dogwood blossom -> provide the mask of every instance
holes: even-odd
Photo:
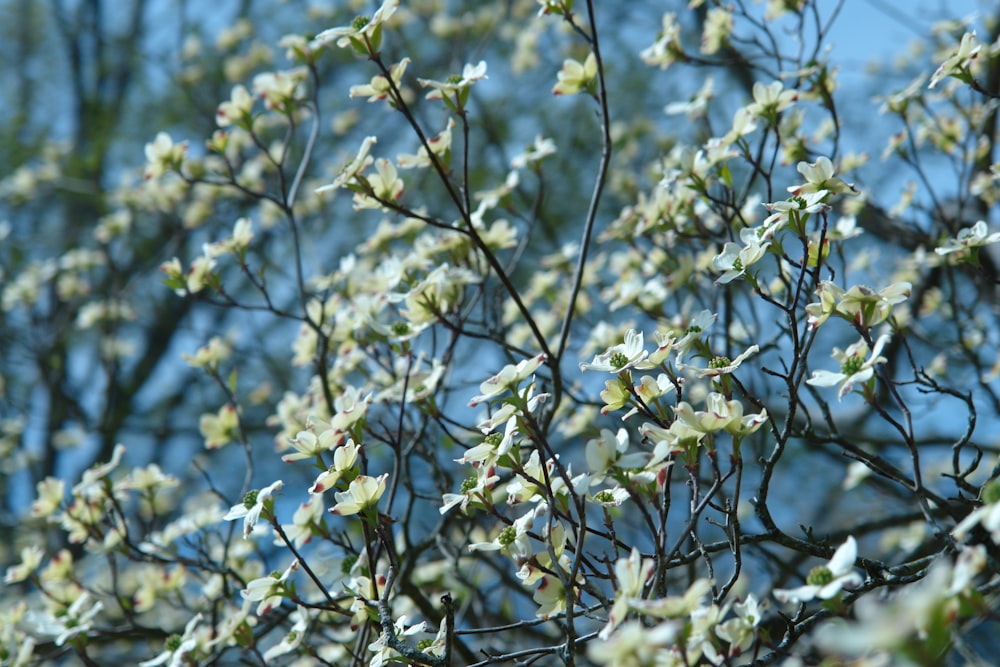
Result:
[[[399,198],[404,188],[404,182],[398,176],[396,168],[389,160],[381,158],[375,161],[376,173],[365,177],[368,186],[364,191],[356,192],[354,196],[355,209],[386,208],[385,202],[391,202]]]
[[[586,371],[590,370],[619,373],[635,366],[647,358],[648,353],[643,347],[643,333],[630,328],[626,333],[623,343],[608,348],[604,353],[596,355],[590,363],[580,362],[581,370]]]
[[[735,358],[731,359],[723,355],[712,357],[710,360],[707,368],[699,369],[696,372],[699,377],[716,377],[731,374],[737,370],[745,360],[757,353],[760,347],[755,344],[749,347]]]
[[[521,361],[514,365],[509,363],[498,373],[482,383],[480,387],[481,393],[470,400],[469,405],[473,407],[487,400],[516,387],[519,383],[533,374],[545,361],[547,356],[543,353]]]
[[[230,100],[222,103],[218,106],[216,114],[216,123],[221,128],[236,125],[245,129],[250,129],[251,111],[255,100],[244,85],[237,85],[232,90]]]
[[[541,580],[533,595],[533,599],[538,605],[536,616],[542,619],[547,619],[554,615],[566,610],[566,600],[565,587],[558,577],[551,575],[544,575]]]
[[[979,220],[971,227],[960,230],[955,237],[946,241],[935,249],[935,253],[942,256],[957,252],[1000,242],[1000,232],[989,233],[987,223],[983,220]]]
[[[661,623],[651,628],[640,621],[630,621],[621,625],[608,637],[589,643],[587,654],[594,663],[603,667],[632,667],[663,664],[667,665],[684,664],[671,658],[670,649],[675,646],[683,631],[682,625],[673,621]]]
[[[379,9],[370,17],[359,16],[353,20],[350,26],[331,28],[318,33],[309,46],[313,49],[320,48],[331,42],[335,42],[338,47],[343,48],[351,46],[358,52],[365,55],[371,55],[379,49],[382,24],[392,16],[400,5],[400,0],[385,0]]]
[[[182,635],[172,635],[165,640],[163,652],[151,659],[138,663],[138,667],[157,667],[164,664],[170,667],[182,667],[189,664],[193,657],[193,652],[198,648],[199,638],[196,633],[197,627],[203,618],[202,614],[198,613],[188,621]]]
[[[444,81],[439,81],[418,78],[418,82],[422,87],[431,89],[426,95],[426,99],[437,99],[452,98],[457,95],[461,96],[476,82],[487,79],[487,64],[484,60],[475,65],[465,64],[461,75],[450,77]]]
[[[312,494],[321,494],[335,485],[339,480],[353,469],[358,459],[360,448],[352,439],[334,449],[332,465],[318,476],[308,491]]]
[[[981,493],[983,504],[974,510],[955,526],[952,533],[957,540],[964,540],[971,530],[980,524],[989,534],[994,543],[1000,545],[1000,481],[994,480],[985,485]]]
[[[454,120],[449,118],[446,128],[436,136],[429,138],[427,142],[432,154],[446,163],[448,154],[451,149],[452,139],[452,131],[455,126]],[[402,169],[420,168],[430,166],[432,162],[425,146],[421,146],[415,154],[401,154],[397,156],[397,165]]]
[[[727,400],[723,394],[712,392],[705,399],[706,411],[696,411],[689,403],[682,401],[674,407],[675,420],[692,432],[703,434],[713,433],[723,430],[734,435],[744,436],[757,430],[766,422],[767,413],[764,409],[760,413],[744,416],[743,404],[738,399]]]
[[[442,493],[442,503],[438,510],[441,515],[445,514],[454,508],[459,507],[464,513],[470,504],[482,498],[490,499],[493,486],[499,481],[500,477],[494,474],[495,467],[487,466],[477,466],[476,475],[463,481],[460,493]]]
[[[283,455],[282,460],[287,463],[300,460],[314,459],[318,456],[322,456],[326,452],[334,450],[343,440],[345,435],[341,429],[335,429],[329,424],[320,420],[309,420],[305,430],[297,433],[295,437],[288,441],[296,451],[292,453]]]
[[[854,384],[868,382],[873,376],[877,365],[888,361],[885,357],[880,356],[881,351],[890,338],[889,334],[883,334],[875,342],[870,354],[867,342],[862,339],[842,351],[838,348],[834,348],[832,355],[841,365],[841,372],[835,372],[823,370],[813,371],[812,375],[806,382],[811,385],[823,387],[838,386],[837,396],[840,401],[853,389]]]
[[[337,503],[329,512],[341,516],[353,515],[376,505],[385,491],[388,472],[376,478],[364,475],[360,475],[351,482],[346,491],[334,493]]]
[[[794,197],[823,190],[833,194],[858,194],[853,185],[847,183],[838,177],[834,176],[835,171],[831,159],[821,155],[814,163],[798,162],[797,169],[806,180],[806,185],[791,186],[787,189]]]
[[[681,27],[674,12],[664,13],[661,20],[662,26],[654,44],[642,51],[639,55],[647,65],[665,69],[678,60],[684,53],[683,47],[680,42]]]
[[[615,574],[617,587],[614,604],[609,614],[607,623],[598,635],[599,639],[606,640],[614,630],[623,620],[629,609],[632,600],[640,598],[646,584],[650,579],[655,564],[652,559],[642,559],[638,549],[633,548],[628,558],[619,559],[615,565]]]
[[[837,315],[857,325],[870,328],[885,321],[891,314],[894,306],[907,300],[911,294],[912,286],[909,282],[894,283],[878,291],[863,285],[856,285],[845,291],[834,283],[829,281],[822,281],[816,291],[821,301],[808,304],[805,309],[808,315],[807,321],[811,328],[817,327],[833,315]]]
[[[740,233],[740,237],[744,244],[742,247],[736,243],[730,242],[725,243],[722,252],[711,260],[713,268],[724,273],[715,282],[719,284],[726,284],[746,274],[747,269],[761,259],[770,245],[770,242],[762,242],[755,228],[743,228]]]
[[[18,565],[10,566],[7,570],[3,580],[4,584],[10,584],[22,582],[29,578],[42,563],[45,553],[41,548],[36,545],[21,548],[21,561]]]
[[[574,59],[566,59],[557,75],[558,81],[552,89],[554,95],[573,95],[588,87],[597,77],[597,65],[595,56],[592,51],[582,64]]]
[[[39,633],[53,637],[56,646],[62,646],[67,642],[79,635],[88,633],[92,626],[92,622],[103,609],[104,605],[101,600],[94,601],[91,593],[83,591],[67,606],[42,614],[29,613],[27,620],[35,625]]]
[[[827,600],[836,596],[845,588],[852,588],[860,585],[863,580],[853,567],[857,558],[857,544],[853,536],[849,536],[844,543],[837,548],[828,564],[815,567],[808,575],[806,585],[793,589],[774,589],[773,594],[779,601],[798,603],[816,599]]]
[[[404,57],[401,61],[390,66],[390,74],[392,85],[390,85],[390,80],[381,74],[374,76],[368,84],[354,85],[349,90],[349,97],[366,97],[369,103],[380,101],[389,97],[394,86],[398,90],[407,67],[412,60]]]
[[[320,528],[325,508],[322,496],[311,492],[308,501],[299,505],[293,515],[293,520],[291,524],[281,524],[286,538],[293,542],[297,549],[310,542],[313,536],[321,533]],[[275,542],[277,546],[284,546],[285,542],[280,538],[276,538]]]
[[[264,615],[281,604],[287,595],[287,587],[285,583],[293,572],[297,570],[300,564],[298,559],[295,559],[284,572],[270,575],[252,580],[247,585],[241,592],[241,596],[246,600],[259,602],[256,612],[258,616]]]
[[[747,106],[748,111],[756,116],[774,120],[778,114],[791,106],[798,98],[798,92],[794,90],[785,90],[781,81],[775,81],[768,85],[758,82],[754,83],[752,90],[754,102]]]
[[[315,192],[320,193],[344,187],[349,184],[353,183],[355,180],[374,160],[369,154],[372,145],[378,142],[376,136],[368,136],[363,141],[356,156],[340,172],[331,184],[316,188]]]
[[[227,403],[214,415],[209,413],[203,414],[199,421],[199,430],[204,439],[204,445],[206,449],[217,449],[224,446],[235,439],[239,437],[239,419],[237,411],[234,405]]]
[[[955,76],[963,72],[967,71],[982,49],[982,45],[976,37],[976,31],[964,33],[957,50],[942,63],[933,74],[928,85],[929,90],[935,88],[940,81],[950,76]]]
[[[157,178],[166,172],[180,170],[183,164],[187,149],[187,141],[176,145],[167,132],[159,132],[155,137],[154,141],[145,145],[145,154],[147,162],[145,173],[145,179]]]
[[[249,537],[265,509],[268,514],[272,511],[274,494],[282,488],[283,482],[279,480],[262,489],[249,491],[245,496],[242,503],[232,506],[223,519],[227,521],[244,518],[244,527],[243,534],[244,540]]]

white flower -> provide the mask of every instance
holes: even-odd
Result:
[[[834,176],[834,168],[829,158],[821,156],[814,163],[798,162],[797,169],[806,180],[807,184],[789,187],[788,191],[794,196],[825,190],[834,194],[857,194],[857,190],[851,185],[839,178]]]
[[[935,253],[942,256],[967,249],[1000,242],[1000,232],[989,234],[987,224],[984,220],[980,220],[971,227],[960,230],[956,236],[935,249]]]
[[[267,72],[261,73],[255,76],[253,82],[253,89],[255,94],[264,100],[267,109],[276,110],[282,113],[290,113],[294,108],[293,103],[305,95],[301,85],[304,80],[305,70],[298,70]]]
[[[334,450],[332,465],[318,476],[309,490],[309,494],[321,494],[335,485],[344,474],[352,469],[357,461],[360,448],[352,439]]]
[[[762,242],[755,228],[745,228],[739,233],[744,246],[731,242],[725,243],[722,252],[712,259],[713,268],[724,273],[715,282],[719,284],[726,284],[741,276],[745,275],[747,268],[761,259],[770,245],[770,242]]]
[[[887,320],[894,306],[908,299],[913,288],[909,282],[894,283],[879,291],[863,285],[855,285],[846,291],[830,281],[822,281],[816,291],[820,301],[808,304],[805,309],[808,316],[807,320],[811,329],[817,327],[835,314],[863,327],[869,328]]]
[[[244,527],[243,536],[245,540],[250,536],[266,505],[273,503],[273,494],[282,488],[283,482],[279,480],[258,491],[251,491],[246,494],[242,503],[233,506],[222,519],[227,520],[244,519]]]
[[[791,106],[798,98],[798,92],[794,90],[784,90],[781,81],[775,81],[768,85],[758,82],[754,83],[752,91],[755,102],[747,106],[748,111],[756,116],[767,117],[772,117]]]
[[[288,440],[296,452],[282,456],[282,460],[287,463],[300,460],[315,459],[322,456],[324,452],[334,450],[343,440],[345,436],[342,430],[331,428],[329,424],[320,420],[314,420],[310,419],[306,426],[306,430],[298,432],[294,438]]]
[[[311,619],[309,610],[302,606],[298,606],[297,611],[290,614],[290,619],[295,621],[282,641],[278,644],[265,651],[263,658],[265,663],[269,663],[274,658],[290,653],[300,645],[309,627]]]
[[[11,566],[7,569],[3,582],[6,584],[18,583],[28,579],[40,565],[46,553],[39,546],[34,545],[25,547],[21,551],[21,561],[19,565]]]
[[[84,591],[68,608],[54,612],[49,612],[42,616],[29,612],[27,618],[32,621],[39,633],[55,637],[55,646],[61,646],[74,637],[90,632],[92,620],[103,610],[103,602],[97,601],[91,604],[92,596],[89,592]]]
[[[311,494],[308,501],[300,505],[293,515],[293,524],[282,524],[286,539],[294,543],[296,547],[300,548],[311,540],[316,527],[320,525],[325,507],[322,496],[317,494]],[[277,536],[274,543],[278,546],[285,546],[285,541]]]
[[[371,103],[385,99],[392,93],[393,86],[384,75],[378,74],[371,79],[369,84],[355,85],[349,89],[349,97],[367,97],[367,101]],[[392,82],[397,90],[400,88],[401,81],[407,67],[411,60],[404,57],[399,63],[392,64],[389,69]]]
[[[315,49],[334,41],[338,47],[344,48],[352,45],[361,52],[367,53],[369,49],[377,50],[382,24],[399,8],[400,0],[386,0],[371,18],[360,16],[355,19],[350,26],[332,28],[321,32],[314,39],[310,45],[310,49]]]
[[[554,615],[566,610],[566,593],[562,583],[558,577],[551,575],[544,575],[532,598],[539,606],[535,613],[540,619],[547,619]]]
[[[319,193],[340,188],[352,183],[374,160],[369,154],[372,145],[378,142],[376,136],[368,136],[364,140],[356,156],[349,164],[345,166],[331,184],[317,188],[314,192]]]
[[[706,434],[724,430],[733,435],[744,436],[757,430],[767,419],[766,409],[759,413],[745,416],[743,407],[739,400],[727,400],[723,394],[713,392],[706,397],[706,411],[696,411],[687,402],[681,401],[674,409],[676,419],[684,428],[675,429],[672,424],[670,432],[681,436],[690,432]]]
[[[230,100],[222,103],[217,107],[216,120],[219,127],[226,127],[235,124],[246,123],[250,118],[254,99],[244,85],[237,85],[232,90]]]
[[[707,368],[697,370],[698,377],[715,377],[730,374],[736,371],[746,359],[755,354],[760,350],[756,344],[749,347],[735,358],[731,360],[725,356],[716,356],[711,359]]]
[[[762,611],[760,603],[753,594],[749,594],[744,602],[740,602],[733,605],[733,610],[736,616],[716,626],[715,633],[718,637],[729,644],[727,651],[730,656],[737,655],[750,646],[756,635],[756,629],[762,618]]]
[[[706,578],[701,578],[694,581],[689,587],[685,593],[679,596],[670,596],[653,600],[634,600],[632,607],[644,614],[658,618],[682,618],[703,607],[704,596],[712,591],[712,581]]]
[[[145,179],[151,179],[161,176],[164,172],[181,169],[187,149],[187,141],[177,145],[166,132],[159,132],[153,142],[146,144],[144,150],[147,161]]]
[[[299,566],[299,562],[296,558],[283,573],[265,576],[248,582],[247,587],[241,591],[241,596],[247,601],[260,601],[255,613],[259,616],[265,614],[281,604],[286,595],[286,581],[289,577]]]
[[[382,667],[386,665],[394,665],[400,663],[399,653],[388,645],[388,637],[384,632],[377,640],[368,646],[368,650],[375,654],[368,663],[368,667]],[[394,622],[394,630],[396,637],[407,637],[426,632],[426,622],[420,622],[411,626],[407,626],[407,616],[402,616]]]
[[[615,601],[609,616],[608,622],[598,635],[601,640],[606,640],[615,628],[623,619],[628,610],[633,599],[637,599],[641,597],[644,588],[652,573],[655,564],[652,559],[642,559],[639,550],[634,547],[629,557],[620,559],[616,562],[615,571],[617,586]]]
[[[558,81],[553,88],[552,92],[556,95],[572,95],[578,93],[594,80],[597,75],[597,65],[595,56],[592,51],[582,64],[574,59],[566,59],[557,75]]]
[[[977,40],[975,31],[964,33],[958,49],[954,54],[944,61],[931,77],[928,88],[933,89],[942,79],[959,73],[963,70],[968,69],[972,62],[978,55],[982,48],[982,44]]]
[[[958,541],[964,540],[966,536],[975,526],[980,525],[989,533],[994,543],[1000,544],[1000,502],[997,498],[1000,494],[1000,482],[993,481],[986,484],[981,493],[984,504],[973,511],[967,516],[953,529],[952,533]]]
[[[830,194],[825,189],[814,192],[806,193],[784,201],[762,204],[771,214],[764,221],[761,226],[762,230],[761,236],[762,240],[768,239],[787,225],[793,212],[803,214],[829,210],[830,206],[822,201]]]
[[[396,168],[388,159],[380,158],[375,163],[376,173],[365,177],[370,188],[370,195],[366,192],[355,193],[354,198],[355,209],[385,208],[384,202],[392,202],[399,198],[404,189],[404,182],[398,176]]]
[[[446,95],[451,96],[465,91],[478,81],[487,79],[487,65],[486,61],[480,61],[477,65],[465,64],[461,76],[453,76],[442,82],[428,79],[418,78],[418,83],[423,87],[432,89],[426,95],[426,99],[442,99]]]
[[[531,358],[520,361],[516,366],[511,364],[507,365],[498,373],[482,383],[480,387],[481,394],[473,397],[468,405],[474,407],[484,401],[499,395],[515,387],[522,381],[534,373],[548,357],[543,353]]]
[[[675,13],[671,12],[663,14],[661,30],[658,35],[656,42],[641,52],[640,56],[645,63],[650,66],[657,66],[664,70],[684,55],[684,49],[680,42],[681,25],[677,22]]]
[[[875,366],[887,361],[885,357],[879,356],[883,348],[890,338],[889,334],[883,334],[876,341],[869,356],[868,344],[863,340],[856,342],[843,351],[838,348],[834,348],[832,355],[841,365],[840,373],[823,370],[813,372],[812,377],[807,380],[807,384],[825,387],[838,386],[838,400],[840,400],[852,390],[854,384],[866,382],[873,377]]]
[[[198,638],[195,634],[196,627],[203,617],[201,613],[194,616],[186,625],[183,635],[179,636],[179,641],[174,649],[166,648],[157,656],[149,660],[139,663],[137,667],[157,667],[165,664],[169,667],[181,667],[190,664],[191,654],[198,646]]]
[[[625,335],[624,343],[609,347],[604,353],[595,356],[591,363],[579,363],[582,371],[592,370],[619,373],[635,366],[641,362],[648,356],[648,352],[643,348],[643,333],[630,329]]]
[[[388,477],[388,472],[376,478],[361,475],[353,480],[346,491],[335,493],[335,497],[338,502],[330,511],[334,514],[342,516],[353,515],[369,507],[377,505],[386,488],[386,481]]]
[[[843,589],[859,586],[863,581],[861,577],[854,569],[854,564],[857,557],[857,545],[853,536],[849,536],[845,542],[838,548],[827,565],[814,568],[809,574],[806,585],[795,589],[774,589],[773,594],[779,601],[797,603],[817,599],[826,600],[835,597]]]
[[[662,623],[652,628],[646,627],[641,621],[630,621],[620,626],[610,637],[600,639],[588,644],[588,656],[595,664],[608,667],[628,667],[661,664],[668,665],[683,664],[672,660],[668,651],[676,645],[682,632],[680,624],[673,622]]]

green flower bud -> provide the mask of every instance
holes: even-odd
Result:
[[[823,565],[824,566],[817,566],[810,571],[807,578],[808,585],[823,586],[832,582],[834,578],[832,571],[827,566]]]
[[[249,510],[249,509],[253,508],[257,501],[259,490],[254,489],[249,491],[244,495],[243,502],[244,507]]]

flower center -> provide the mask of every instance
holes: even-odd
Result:
[[[247,492],[243,499],[243,503],[244,507],[248,510],[254,507],[256,504],[259,493],[259,490],[254,489]]]
[[[860,371],[864,365],[864,361],[861,357],[853,356],[844,361],[842,364],[841,369],[842,374],[850,376]]]
[[[370,17],[364,16],[357,16],[351,23],[351,27],[356,31],[360,31],[366,27],[370,22]]]
[[[509,526],[503,530],[498,537],[498,542],[501,546],[506,547],[513,543],[517,537],[516,530],[513,526]]]
[[[709,363],[709,367],[714,369],[718,369],[727,367],[732,364],[731,360],[727,356],[721,355],[713,358]]]
[[[620,369],[624,367],[629,361],[628,357],[623,353],[617,352],[612,354],[609,360],[610,365],[616,369]]]
[[[832,571],[826,566],[817,566],[811,570],[807,578],[808,585],[823,586],[831,583],[834,579]]]

